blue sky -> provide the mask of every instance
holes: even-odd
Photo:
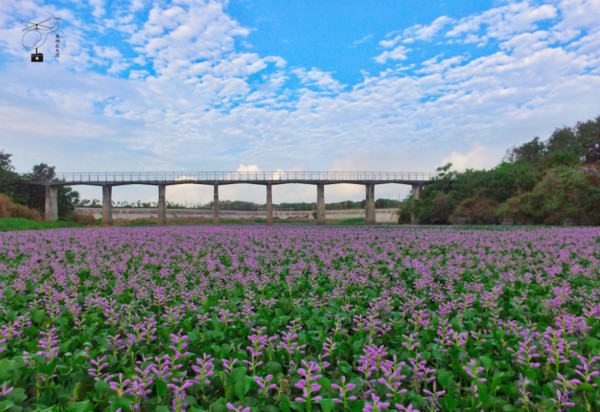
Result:
[[[504,1],[455,1],[407,0],[355,1],[179,0],[175,1],[111,0],[68,1],[2,0],[0,8],[0,149],[12,154],[17,171],[25,172],[40,161],[56,166],[58,171],[343,170],[430,171],[451,160],[457,169],[494,167],[507,149],[537,136],[546,138],[556,127],[600,116],[600,0]],[[46,62],[34,64],[21,44],[25,20],[35,22],[59,16],[60,56],[55,58],[54,33],[40,49]],[[210,201],[211,187],[178,186],[167,188],[168,200],[196,203]],[[314,200],[314,186],[277,186],[273,201]],[[237,185],[221,189],[221,198],[264,201],[264,188]],[[115,187],[114,200],[156,200],[156,188]],[[326,201],[364,197],[362,186],[327,186]],[[404,198],[407,188],[389,185],[376,187],[376,197]],[[84,198],[101,198],[99,188],[77,186]]]

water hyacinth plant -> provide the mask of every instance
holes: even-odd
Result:
[[[383,227],[166,227],[73,229],[0,233],[0,410],[99,411],[440,411],[453,410],[600,411],[600,238],[598,228],[562,228],[489,230]]]

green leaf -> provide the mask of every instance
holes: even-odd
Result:
[[[54,373],[57,363],[57,359],[54,359],[53,361],[48,364],[44,365],[39,367],[39,370],[41,373],[49,375]]]
[[[440,369],[437,374],[438,378],[438,381],[444,389],[447,389],[452,385],[454,377],[453,373],[451,371],[444,369]]]
[[[156,383],[157,395],[161,398],[162,398],[166,395],[167,391],[167,385],[163,380],[159,379],[157,379],[155,383]]]
[[[0,401],[0,410],[5,411],[14,406],[14,404],[12,401],[8,400],[2,400],[4,401]]]
[[[319,383],[320,383],[324,392],[329,392],[331,389],[331,382],[328,378],[324,377],[323,377],[319,379]]]
[[[247,369],[246,367],[240,367],[233,369],[232,374],[233,382],[238,382],[245,376]]]
[[[446,408],[449,410],[453,410],[457,408],[459,405],[459,400],[454,398],[446,398],[445,401]]]
[[[290,408],[294,410],[300,411],[304,410],[304,403],[297,402],[293,401],[291,401],[290,404]]]
[[[0,378],[4,379],[8,379],[12,377],[13,373],[14,366],[14,362],[12,360],[8,359],[3,359],[1,360],[0,361]]]
[[[282,394],[279,404],[279,408],[284,412],[289,412],[291,408],[291,401],[289,397],[289,396],[284,394],[283,396]]]
[[[110,406],[110,411],[112,412],[116,412],[120,407],[121,409],[122,410],[130,410],[131,406],[133,405],[133,401],[130,399],[123,397],[118,397],[114,396],[111,400],[112,400],[112,402]]]
[[[266,363],[265,367],[267,371],[271,374],[276,375],[282,372],[282,365],[278,362],[274,361],[270,361]]]
[[[351,405],[351,411],[354,412],[362,412],[364,407],[365,403],[364,401],[353,401]]]
[[[223,398],[221,398],[211,404],[209,408],[210,412],[225,412],[227,411],[226,404],[226,400]]]
[[[493,362],[491,358],[485,355],[483,355],[479,357],[479,358],[483,365],[487,373],[488,372],[489,372],[493,365]]]
[[[71,412],[80,412],[93,411],[92,405],[91,404],[89,400],[85,400],[85,401],[78,402],[74,402],[67,411]]]
[[[330,412],[334,411],[334,402],[330,399],[321,399],[319,402],[321,406],[323,412]]]
[[[82,382],[78,382],[73,390],[73,398],[77,400],[81,400],[84,398],[87,391],[86,385]]]
[[[595,390],[594,386],[591,385],[593,384],[587,383],[582,383],[584,384],[580,384],[577,388],[577,390],[582,391],[587,391],[585,392],[593,391]]]
[[[237,382],[234,386],[234,393],[239,400],[243,400],[246,394],[250,389],[250,385],[251,387],[250,381],[244,377],[245,378]],[[253,379],[249,377],[248,377],[246,378]]]
[[[34,310],[33,310],[31,318],[34,323],[38,324],[38,325],[42,323],[46,316],[46,312],[44,310],[40,309],[36,309]]]

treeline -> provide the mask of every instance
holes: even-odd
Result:
[[[413,216],[421,224],[494,224],[498,223],[568,225],[600,225],[600,116],[595,119],[577,123],[574,127],[557,128],[546,141],[536,137],[520,146],[510,148],[499,165],[490,170],[467,170],[461,173],[450,170],[452,165],[448,164],[438,168],[439,176],[435,182],[424,187],[419,199],[413,199],[411,194],[400,206],[400,223],[409,223]]]
[[[247,201],[237,201],[221,200],[219,203],[219,210],[245,211],[260,210],[266,210],[266,203],[260,204]],[[316,202],[309,203],[305,202],[284,202],[277,204],[273,204],[274,210],[301,211],[316,211],[317,206]],[[364,209],[366,201],[349,201],[326,203],[326,210]],[[213,202],[202,204],[196,204],[171,202],[167,201],[165,206],[169,209],[187,209],[212,210],[213,206]],[[124,208],[158,208],[158,202],[147,202],[139,201],[135,202],[120,201],[113,202],[113,206]],[[376,199],[375,205],[377,209],[390,208],[399,208],[402,202],[394,199]],[[84,199],[75,204],[78,206],[87,207],[97,207],[101,206],[101,202],[97,199],[90,200]]]
[[[19,174],[14,171],[14,167],[11,160],[12,155],[0,150],[0,194],[6,195],[15,203],[37,211],[43,216],[45,205],[45,190],[43,186],[27,184],[31,181],[44,180],[52,181],[55,177],[55,167],[43,163],[33,166],[31,173]],[[58,213],[60,218],[67,218],[71,216],[75,206],[79,199],[79,193],[73,190],[69,187],[59,187],[58,192]]]

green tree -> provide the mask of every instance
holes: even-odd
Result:
[[[3,171],[14,171],[14,167],[12,164],[11,159],[10,159],[12,155],[4,152],[3,150],[0,150],[0,170]]]
[[[541,167],[543,163],[546,150],[546,146],[544,142],[540,141],[540,137],[536,137],[530,141],[525,143],[520,146],[509,149],[505,156],[505,160],[511,163],[522,163],[537,169]]]
[[[563,127],[555,130],[548,140],[546,145],[547,149],[546,160],[546,167],[555,167],[563,165],[571,166],[579,163],[580,159],[583,155],[584,151],[573,129],[567,127]]]
[[[600,115],[595,120],[591,120],[581,123],[580,121],[576,126],[576,136],[583,153],[582,162],[588,164],[600,164]]]
[[[4,193],[10,197],[12,201],[19,204],[26,205],[28,200],[28,188],[22,177],[14,171],[14,167],[11,160],[12,155],[4,152],[5,151],[0,151],[0,193]]]

